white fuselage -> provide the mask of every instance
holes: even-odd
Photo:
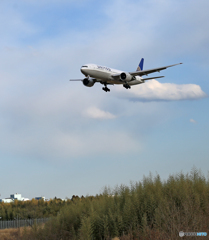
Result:
[[[120,81],[122,80],[120,78],[116,78],[115,79],[114,74],[120,74],[124,72],[119,70],[118,70],[107,67],[94,64],[87,64],[83,66],[82,66],[80,70],[86,77],[90,76],[88,77],[94,78],[100,81],[104,82],[108,84],[124,84],[124,81]],[[134,85],[139,84],[144,82],[142,77],[136,76],[134,77],[133,77],[131,81],[128,81],[129,86],[130,85]]]

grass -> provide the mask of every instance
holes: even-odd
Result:
[[[24,227],[22,228],[14,228],[4,229],[0,229],[0,239],[3,240],[17,240],[22,238],[23,237]],[[27,227],[27,231],[28,229],[30,227]]]

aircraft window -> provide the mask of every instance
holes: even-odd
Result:
[[[89,67],[87,66],[82,66],[82,68],[85,67]]]

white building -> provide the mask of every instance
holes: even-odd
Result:
[[[0,199],[0,202],[9,203],[13,202],[13,199],[9,198],[4,198],[6,199]]]
[[[29,198],[25,198],[21,201],[30,201],[30,199]]]
[[[12,194],[11,193],[10,198],[0,199],[0,202],[9,203],[14,202],[14,200],[22,201],[26,201],[30,199],[26,198],[24,198],[20,195],[22,194],[15,193],[17,194]]]
[[[21,194],[15,193],[17,194],[11,194],[10,197],[12,199],[20,201],[23,201],[24,198],[22,198]]]

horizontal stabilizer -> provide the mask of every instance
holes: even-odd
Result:
[[[163,78],[165,76],[159,76],[157,77],[153,77],[147,78],[143,78],[143,80],[150,80],[159,78]]]

